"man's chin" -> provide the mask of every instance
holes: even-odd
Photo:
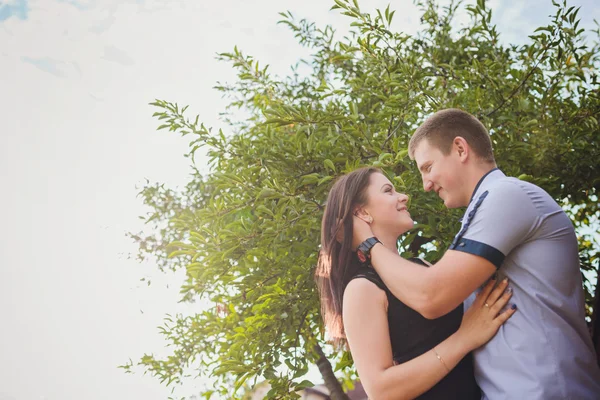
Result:
[[[446,196],[442,196],[441,192],[438,192],[438,196],[442,201],[447,208],[448,206],[448,202]]]
[[[443,204],[444,202],[445,207],[449,209],[458,208],[459,206],[453,203],[451,199],[447,198],[443,199],[442,198]]]
[[[444,203],[445,207],[449,209],[462,208],[466,207],[468,205],[458,203],[456,202],[448,201],[444,201]]]

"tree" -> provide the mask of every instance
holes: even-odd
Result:
[[[302,76],[295,67],[290,75],[279,79],[238,49],[218,56],[233,65],[238,74],[236,83],[216,86],[231,99],[229,111],[243,110],[247,117],[237,121],[230,113],[230,132],[212,132],[175,103],[159,100],[153,102],[161,128],[190,137],[190,157],[200,148],[206,148],[210,172],[204,176],[196,170],[188,186],[179,192],[149,182],[141,193],[152,211],[145,217],[150,231],[131,236],[140,244],[140,258],[154,257],[162,270],[185,268],[188,277],[181,288],[183,301],[206,300],[215,307],[197,314],[168,317],[161,331],[174,352],[164,360],[146,354],[138,364],[168,384],[179,381],[193,367],[193,374],[209,374],[216,380],[214,392],[232,397],[241,386],[261,378],[270,381],[272,398],[295,398],[294,392],[312,383],[302,380],[311,362],[317,362],[334,399],[345,398],[333,369],[346,387],[355,376],[349,354],[327,346],[313,278],[318,252],[321,216],[329,186],[338,176],[364,165],[377,165],[412,199],[411,212],[418,225],[400,240],[402,255],[421,255],[433,262],[440,258],[459,228],[458,211],[448,211],[434,195],[422,191],[419,173],[407,156],[407,143],[413,131],[432,111],[455,106],[475,114],[490,130],[499,166],[508,174],[542,185],[568,212],[580,235],[581,271],[598,271],[599,248],[593,237],[598,221],[600,133],[597,118],[600,113],[598,74],[600,43],[585,44],[577,16],[579,9],[558,3],[549,24],[533,31],[526,45],[503,45],[484,0],[464,7],[470,16],[469,25],[457,31],[452,21],[461,3],[440,7],[432,0],[417,1],[422,13],[422,30],[413,37],[390,29],[394,11],[387,9],[372,15],[361,12],[356,1],[336,0],[333,8],[350,17],[353,33],[338,40],[331,26],[320,29],[306,20],[296,21],[290,12],[282,13],[282,22],[295,34],[300,44],[311,48],[310,73]],[[585,273],[589,316],[592,312],[593,284]]]

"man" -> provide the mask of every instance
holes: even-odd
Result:
[[[356,217],[354,243],[361,255],[370,257],[372,265],[395,296],[427,318],[436,318],[446,314],[465,300],[465,308],[471,304],[478,289],[495,274],[501,279],[508,278],[518,310],[487,345],[474,352],[475,375],[486,399],[496,400],[507,399],[547,400],[552,399],[600,399],[600,370],[596,362],[592,342],[584,320],[584,301],[576,236],[571,222],[558,204],[544,191],[535,185],[505,176],[496,166],[489,135],[483,124],[470,114],[456,109],[446,109],[433,114],[416,130],[409,144],[409,156],[415,160],[421,174],[425,191],[435,191],[449,208],[467,207],[461,228],[449,249],[438,263],[428,268],[411,263],[373,240],[368,224]]]

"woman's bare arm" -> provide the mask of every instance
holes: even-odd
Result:
[[[368,395],[371,400],[394,399],[412,399],[429,390],[453,369],[467,353],[489,340],[497,330],[515,311],[511,310],[498,315],[510,297],[510,293],[502,295],[506,286],[504,282],[492,292],[493,285],[488,285],[465,316],[461,329],[436,346],[431,350],[407,362],[394,366],[387,317],[387,298],[385,292],[368,280],[359,278],[351,281],[345,290],[343,302],[343,321],[348,342],[359,376]],[[485,302],[489,303],[489,307],[483,308]],[[438,360],[438,354],[443,361]]]

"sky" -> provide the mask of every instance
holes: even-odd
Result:
[[[220,0],[0,0],[0,188],[0,324],[0,400],[45,400],[166,399],[172,391],[142,372],[127,376],[117,366],[148,353],[167,354],[157,329],[166,313],[194,313],[198,306],[177,304],[181,274],[161,273],[151,263],[141,264],[129,256],[136,247],[125,234],[143,229],[138,216],[147,212],[137,194],[146,179],[175,187],[185,185],[190,172],[186,140],[173,133],[156,132],[157,122],[148,103],[157,98],[190,105],[190,116],[197,113],[207,126],[228,129],[218,117],[227,103],[212,87],[218,82],[232,81],[235,75],[228,65],[216,61],[215,55],[237,46],[283,76],[299,58],[308,56],[285,26],[277,24],[279,12],[288,10],[321,26],[329,23],[344,33],[350,20],[329,9],[334,2],[315,0]],[[506,42],[521,42],[552,13],[551,1],[534,0],[526,2],[495,0],[490,2],[499,31]],[[410,33],[417,31],[420,17],[411,0],[396,0],[390,7],[397,10],[394,28]],[[600,18],[600,6],[589,0],[569,3],[582,6],[583,27],[591,27],[593,18]],[[174,392],[181,396],[197,393],[202,382],[190,381]],[[359,2],[365,11],[387,7],[388,1],[366,0]],[[150,287],[141,278],[152,280]]]

